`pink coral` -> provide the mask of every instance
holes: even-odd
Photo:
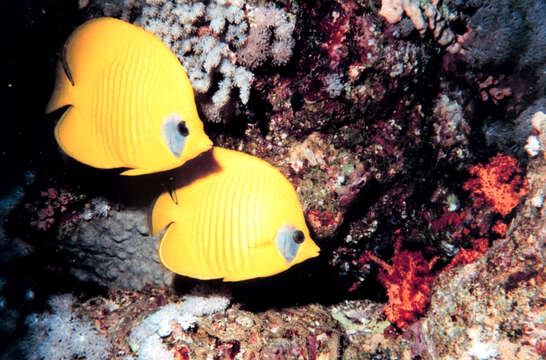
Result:
[[[74,200],[68,192],[62,189],[59,191],[53,188],[49,188],[45,191],[41,191],[40,195],[43,200],[40,208],[36,209],[37,215],[37,219],[30,222],[31,226],[36,228],[41,231],[45,231],[51,228],[53,224],[57,221],[61,214],[66,215],[67,206],[71,200]],[[74,210],[71,215],[75,214]]]

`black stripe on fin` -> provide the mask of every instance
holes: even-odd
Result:
[[[61,61],[63,69],[68,79],[72,85],[73,86],[75,86],[75,84],[71,73],[70,70],[66,57],[67,48],[65,44],[63,47],[61,58]]]

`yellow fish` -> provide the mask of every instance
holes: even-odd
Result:
[[[153,235],[167,227],[159,248],[159,257],[164,266],[178,274],[200,279],[212,279],[221,278],[225,281],[237,281],[273,275],[286,270],[292,266],[318,255],[320,250],[310,237],[301,206],[294,189],[287,179],[275,168],[263,160],[240,152],[216,147],[188,164],[183,174],[185,185],[176,189],[177,205],[168,193],[163,193],[153,205],[151,216],[151,227]],[[202,169],[211,166],[206,164],[214,163],[214,168],[206,174]]]
[[[55,88],[46,110],[47,114],[66,105],[70,105],[55,127],[55,138],[63,151],[80,162],[99,168],[130,168],[122,175],[137,175],[168,170],[179,166],[212,147],[212,143],[205,133],[195,105],[193,91],[187,75],[176,57],[160,39],[141,28],[115,18],[98,18],[89,21],[78,27],[70,36],[64,46],[61,59],[58,64]]]

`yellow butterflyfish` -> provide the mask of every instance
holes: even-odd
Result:
[[[277,274],[310,258],[318,256],[320,249],[311,239],[297,195],[292,185],[278,170],[265,161],[241,152],[215,147],[210,151],[185,165],[189,168],[181,173],[185,184],[175,189],[176,203],[169,193],[162,193],[154,203],[151,214],[151,229],[153,235],[166,228],[159,247],[159,257],[165,267],[178,274],[200,279],[212,279],[221,278],[225,281],[237,281]],[[203,172],[202,168],[210,167],[206,162],[214,162],[213,171]]]
[[[128,168],[122,175],[138,175],[174,169],[212,147],[212,143],[204,131],[203,124],[198,115],[190,82],[178,59],[161,40],[151,33],[139,27],[114,18],[97,18],[84,23],[75,30],[65,43],[61,58],[58,63],[55,88],[46,109],[48,113],[65,106],[69,106],[55,126],[55,137],[62,150],[73,158],[85,164],[98,168]]]

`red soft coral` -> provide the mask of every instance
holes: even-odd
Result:
[[[487,251],[488,245],[488,240],[484,238],[480,238],[478,239],[471,239],[472,249],[461,248],[459,252],[452,258],[450,263],[446,267],[441,270],[443,271],[447,271],[451,269],[460,265],[464,265],[475,261]]]
[[[522,175],[522,171],[519,167],[516,159],[507,155],[499,154],[490,159],[488,164],[484,165],[480,164],[473,166],[469,169],[469,173],[476,177],[468,180],[463,186],[464,189],[472,192],[474,199],[474,205],[476,208],[485,203],[492,207],[493,211],[505,216],[515,207],[519,204],[521,198],[528,194],[528,182]]]
[[[387,292],[388,300],[388,304],[384,306],[385,313],[389,321],[397,326],[401,329],[404,329],[420,315],[424,313],[429,304],[430,298],[431,286],[435,276],[430,272],[438,257],[436,257],[427,262],[419,251],[413,251],[401,250],[401,238],[399,237],[396,241],[391,265],[378,258],[370,252],[366,252],[364,256],[361,258],[361,262],[373,261],[382,267],[378,276],[378,280],[382,283]]]

